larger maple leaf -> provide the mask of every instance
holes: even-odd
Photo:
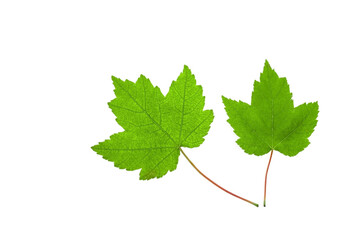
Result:
[[[267,174],[273,151],[275,150],[289,156],[294,156],[307,147],[310,143],[308,139],[313,132],[317,122],[319,107],[317,102],[302,104],[294,108],[292,97],[286,78],[278,76],[276,72],[271,68],[269,63],[266,60],[263,72],[260,76],[260,82],[254,81],[254,89],[252,93],[251,105],[241,101],[234,101],[223,96],[223,102],[227,113],[229,117],[228,121],[233,128],[235,133],[239,136],[237,143],[246,153],[261,156],[271,151],[270,159],[266,173],[265,182],[265,199],[266,195],[266,182]]]
[[[180,151],[199,174],[224,191],[238,198],[258,207],[258,204],[234,194],[218,185],[199,170],[187,156],[181,147],[195,148],[201,145],[208,132],[214,117],[212,110],[204,110],[205,98],[202,94],[202,87],[196,84],[195,78],[188,67],[184,65],[184,70],[171,85],[168,93],[165,97],[158,87],[154,87],[146,77],[141,75],[135,83],[127,80],[123,81],[117,77],[112,77],[115,88],[116,98],[109,102],[109,106],[117,117],[116,120],[125,130],[109,137],[111,138],[91,147],[94,151],[103,156],[103,158],[113,162],[116,167],[130,171],[140,169],[140,180],[146,180],[163,177],[168,171],[176,170]]]
[[[115,88],[114,92],[117,97],[108,104],[117,118],[115,119],[126,131],[117,133],[112,136],[108,139],[91,148],[106,159],[113,162],[115,166],[121,169],[132,170],[141,169],[140,176],[140,180],[147,180],[153,178],[160,178],[168,172],[176,169],[181,148],[179,147],[187,147],[192,148],[200,146],[208,132],[214,117],[212,110],[203,110],[205,102],[205,98],[202,94],[202,87],[196,84],[195,78],[188,67],[184,65],[184,69],[176,81],[172,82],[169,92],[165,97],[158,87],[154,87],[149,80],[145,76],[141,75],[138,80],[134,83],[128,80],[124,81],[116,77],[112,77]]]

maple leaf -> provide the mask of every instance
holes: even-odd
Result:
[[[241,101],[235,101],[222,96],[225,109],[229,117],[228,121],[233,128],[236,135],[239,136],[237,143],[246,153],[253,154],[258,156],[263,155],[271,151],[268,167],[269,167],[273,151],[276,150],[288,156],[294,156],[307,147],[310,143],[308,139],[313,132],[317,122],[319,107],[317,102],[302,104],[294,108],[292,97],[286,78],[282,77],[278,77],[277,73],[271,67],[266,59],[263,71],[260,75],[260,81],[255,81],[251,101],[251,105]],[[266,190],[267,168],[265,180],[264,202],[265,207]]]
[[[116,117],[116,121],[122,126],[125,131],[114,134],[109,139],[92,147],[94,151],[103,156],[103,158],[113,162],[115,166],[121,169],[132,170],[141,169],[140,176],[140,180],[145,180],[162,177],[168,172],[176,169],[180,152],[180,147],[187,147],[192,148],[200,146],[208,132],[214,117],[212,110],[203,110],[205,102],[205,98],[202,94],[202,87],[196,84],[195,78],[188,67],[185,65],[183,71],[177,79],[178,80],[172,82],[168,93],[165,97],[158,87],[154,87],[149,80],[145,76],[141,75],[135,83],[127,80],[123,81],[117,77],[112,77],[115,88],[114,92],[117,97],[108,104]]]

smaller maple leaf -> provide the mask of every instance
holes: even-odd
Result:
[[[239,136],[237,143],[247,154],[263,155],[273,150],[279,151],[285,155],[294,156],[307,147],[310,143],[308,139],[316,127],[319,106],[317,102],[311,103],[305,103],[294,108],[292,97],[286,78],[279,78],[275,71],[270,66],[266,60],[263,72],[260,76],[260,82],[255,80],[251,101],[251,105],[241,101],[235,101],[222,96],[225,109],[229,117],[228,121],[233,128],[235,133]]]
[[[265,60],[265,65],[262,73],[261,73],[259,82],[255,80],[251,101],[251,105],[241,101],[235,101],[222,96],[225,109],[229,117],[228,121],[234,130],[235,133],[239,138],[236,143],[248,154],[253,154],[258,156],[263,155],[271,151],[268,167],[274,150],[278,151],[288,156],[294,156],[306,148],[310,143],[308,139],[312,134],[317,123],[317,118],[319,110],[318,102],[309,103],[305,103],[295,107],[293,102],[291,93],[286,78],[282,77],[278,77],[277,73],[271,68],[269,63]],[[265,196],[266,194],[266,181],[268,168],[267,168],[265,180]]]

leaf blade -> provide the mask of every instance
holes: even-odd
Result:
[[[237,143],[246,153],[260,156],[265,154],[272,150],[276,150],[288,156],[294,156],[306,148],[310,143],[308,139],[311,135],[317,123],[318,109],[318,103],[313,103],[303,104],[294,108],[291,91],[286,79],[287,78],[279,77],[266,59],[263,71],[260,75],[260,81],[255,81],[251,99],[251,105],[240,101],[238,102],[223,97],[223,102],[229,118],[228,121],[233,128],[236,135],[239,136]],[[264,143],[262,147],[260,141]],[[265,145],[269,146],[266,149]]]
[[[166,97],[162,94],[159,88],[152,85],[149,79],[142,75],[138,79],[135,83],[128,80],[124,81],[116,77],[112,77],[115,88],[115,92],[116,98],[109,102],[109,106],[115,115],[117,123],[123,127],[125,131],[114,134],[108,139],[92,147],[94,151],[103,156],[104,159],[114,162],[115,166],[121,169],[125,169],[130,171],[141,169],[140,174],[140,180],[147,180],[164,176],[168,171],[172,171],[176,169],[180,152],[180,147],[197,147],[204,141],[204,137],[208,132],[211,123],[213,119],[213,114],[212,110],[203,110],[205,102],[202,93],[202,87],[196,84],[195,78],[188,67],[184,65],[184,69],[176,81],[173,82]],[[183,91],[183,95],[179,94],[177,87]]]

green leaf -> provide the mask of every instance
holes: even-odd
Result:
[[[311,103],[305,103],[294,108],[292,97],[286,78],[280,78],[266,60],[263,72],[260,76],[260,82],[255,81],[251,101],[251,105],[241,101],[235,101],[222,96],[225,109],[229,117],[228,121],[239,138],[237,141],[238,145],[248,154],[263,155],[272,150],[276,150],[288,156],[294,156],[307,147],[310,143],[308,139],[316,127],[319,106],[317,102]]]
[[[115,115],[118,123],[125,131],[114,134],[110,138],[92,147],[94,151],[103,156],[103,158],[113,162],[115,166],[121,169],[134,170],[141,169],[140,176],[140,180],[145,180],[162,177],[168,172],[176,169],[180,152],[180,147],[187,147],[191,148],[200,146],[208,132],[214,117],[212,110],[203,110],[205,102],[205,98],[202,94],[202,87],[196,84],[195,78],[188,67],[184,65],[184,69],[176,81],[172,82],[169,92],[165,97],[158,87],[154,87],[149,80],[145,76],[141,75],[138,80],[134,83],[128,80],[124,81],[116,77],[112,77],[115,88],[115,92],[116,98],[109,102],[109,106]]]

